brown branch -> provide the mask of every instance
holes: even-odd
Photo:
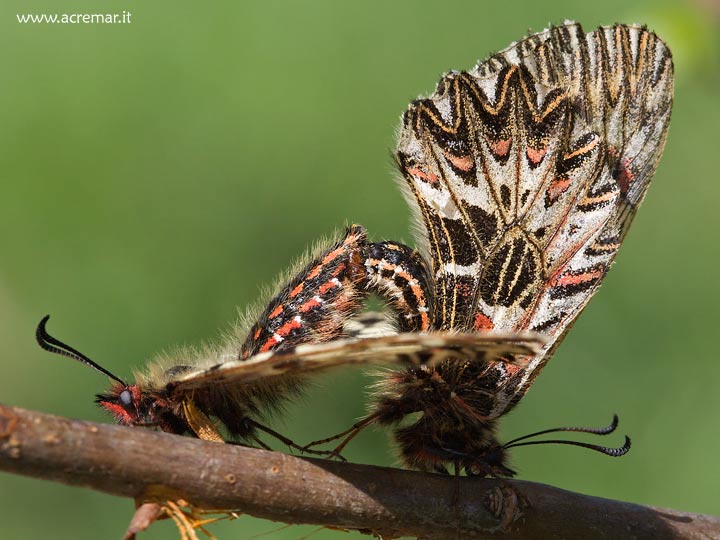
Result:
[[[496,495],[510,486],[529,502],[521,517],[494,538],[543,540],[564,538],[603,539],[720,539],[720,518],[642,506],[583,495],[540,484],[520,481],[504,482],[492,479],[460,478],[395,469],[298,457],[239,446],[218,444],[141,429],[77,421],[0,405],[0,470],[85,487],[142,501],[152,493],[173,494],[197,507],[231,509],[262,518],[294,524],[314,524],[372,532],[386,537],[417,536],[436,539],[487,538],[499,525],[491,510]]]

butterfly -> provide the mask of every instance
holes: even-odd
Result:
[[[185,350],[154,361],[130,383],[118,377],[79,351],[51,336],[47,330],[48,315],[42,319],[36,331],[37,341],[44,349],[76,360],[103,373],[115,382],[106,393],[98,394],[96,402],[122,425],[152,427],[176,434],[188,433],[209,441],[224,442],[229,439],[269,448],[258,435],[264,433],[274,437],[294,449],[312,453],[266,425],[265,418],[280,409],[284,401],[295,397],[302,391],[307,375],[317,370],[346,364],[376,362],[397,362],[433,365],[433,358],[453,354],[491,361],[510,353],[521,358],[538,351],[543,342],[538,335],[457,336],[451,339],[444,335],[424,334],[396,334],[384,317],[372,313],[360,315],[367,293],[366,252],[369,246],[364,228],[355,224],[345,231],[344,237],[329,245],[321,244],[312,255],[281,279],[276,293],[258,315],[245,317],[221,344],[199,350]],[[221,434],[217,424],[224,426],[228,436]],[[330,452],[315,451],[322,456]]]
[[[392,241],[371,244],[365,264],[370,288],[386,299],[402,332],[437,332],[449,335],[491,335],[498,333],[534,332],[544,335],[545,343],[522,364],[516,361],[465,361],[451,355],[441,362],[388,371],[379,378],[369,414],[343,433],[312,443],[310,447],[342,438],[337,453],[367,425],[391,426],[404,465],[421,470],[446,472],[449,464],[470,475],[514,476],[507,462],[510,447],[553,442],[585,446],[609,455],[623,455],[629,448],[629,438],[620,449],[569,441],[526,441],[536,435],[565,430],[607,434],[617,427],[617,416],[607,428],[556,428],[501,443],[496,438],[497,421],[521,400],[606,275],[652,178],[665,144],[673,97],[673,65],[670,51],[656,35],[641,26],[616,25],[585,33],[578,23],[569,22],[529,36],[483,61],[469,72],[451,71],[442,77],[431,97],[415,100],[404,114],[396,154],[402,189],[418,223],[417,250]]]

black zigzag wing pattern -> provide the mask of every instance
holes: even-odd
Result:
[[[564,334],[600,284],[611,263],[649,184],[664,146],[671,109],[673,90],[673,67],[669,50],[654,34],[643,27],[616,25],[585,34],[579,24],[569,23],[528,37],[466,72],[450,72],[443,77],[432,96],[413,102],[404,117],[397,153],[407,198],[423,225],[420,252],[431,272],[431,328],[462,331],[498,330],[503,331],[537,330],[549,336],[548,343],[526,368],[512,375],[512,391],[498,391],[493,416],[502,414],[523,395]]]

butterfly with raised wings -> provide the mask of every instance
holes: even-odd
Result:
[[[530,36],[482,62],[471,71],[446,73],[432,96],[412,103],[405,116],[396,155],[407,199],[421,223],[417,250],[395,242],[369,242],[362,227],[352,226],[337,243],[320,249],[283,283],[261,314],[237,326],[222,346],[182,353],[155,363],[131,385],[47,333],[44,318],[37,330],[38,343],[48,350],[80,360],[111,377],[116,384],[97,401],[123,424],[155,426],[174,433],[188,432],[209,440],[223,440],[212,418],[219,420],[233,437],[265,446],[257,435],[262,430],[300,448],[263,424],[264,415],[301,390],[306,373],[348,363],[399,363],[405,367],[382,375],[369,415],[342,434],[315,443],[344,438],[335,454],[368,424],[392,425],[404,464],[424,470],[444,471],[450,463],[470,474],[512,476],[506,457],[509,447],[535,443],[519,439],[500,445],[495,436],[496,421],[521,399],[604,277],[645,193],[663,149],[672,105],[673,68],[669,49],[644,27],[616,25],[585,34],[579,24],[567,23]],[[384,297],[395,317],[395,333],[352,333],[368,291]],[[627,452],[629,441],[618,449],[565,441],[616,455]],[[606,429],[564,428],[554,431],[581,431],[604,434],[614,430],[616,421]]]

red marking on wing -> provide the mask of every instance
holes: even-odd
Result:
[[[282,305],[278,305],[267,317],[271,319],[276,317],[281,314],[283,310],[283,306]]]
[[[536,149],[528,146],[526,153],[529,160],[534,164],[539,164],[545,156],[547,151],[547,147]]]
[[[547,193],[550,200],[554,202],[567,190],[571,183],[571,179],[559,177],[560,178],[556,178],[549,184]]]
[[[623,158],[620,163],[620,171],[617,179],[622,195],[626,194],[631,184],[635,181],[635,177],[630,168],[631,161],[626,158]]]
[[[611,201],[616,195],[616,191],[609,191],[598,196],[592,197],[585,197],[580,203],[580,205],[588,205],[599,204],[604,202]]]
[[[466,298],[472,296],[474,292],[470,284],[466,282],[462,282],[458,281],[455,286],[455,290],[458,296]]]
[[[508,363],[505,364],[503,364],[506,372],[506,376],[507,378],[511,378],[512,377],[524,369],[521,366]]]
[[[511,146],[512,138],[498,140],[496,141],[490,139],[486,137],[485,139],[493,154],[498,157],[503,157],[507,155],[509,151]]]
[[[408,171],[408,173],[417,178],[434,184],[438,182],[439,178],[436,174],[432,173],[429,174],[424,171],[418,167],[411,167]]]
[[[472,156],[456,156],[446,151],[444,154],[447,159],[452,163],[452,165],[458,169],[466,172],[471,170],[474,166],[475,162]]]
[[[482,313],[479,313],[475,315],[474,328],[476,331],[483,330],[493,330],[495,326],[492,320]]]
[[[555,282],[555,286],[565,286],[576,285],[601,278],[603,275],[603,270],[598,268],[599,269],[592,269],[586,272],[579,274],[574,274],[570,271],[559,276]]]

